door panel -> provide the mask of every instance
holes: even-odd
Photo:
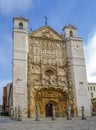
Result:
[[[46,116],[48,117],[52,117],[52,106],[54,105],[50,104],[47,104],[46,107]]]

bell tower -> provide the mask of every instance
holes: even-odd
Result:
[[[14,24],[13,31],[13,104],[14,114],[16,109],[17,112],[19,107],[21,114],[21,118],[26,118],[27,116],[27,61],[28,45],[28,20],[24,18],[20,17],[16,18],[14,18],[13,21],[13,26]]]
[[[75,26],[70,25],[63,27],[63,34],[64,38],[66,41],[66,43],[67,55],[70,62],[70,64],[72,75],[73,86],[75,90],[76,102],[77,115],[80,116],[81,116],[81,109],[83,105],[85,109],[85,114],[86,116],[90,116],[91,112],[90,114],[90,107],[88,97],[88,89],[87,85],[88,87],[86,72],[85,60],[84,55],[83,46],[82,42],[83,42],[82,38],[78,37],[77,34],[77,28],[73,27]]]

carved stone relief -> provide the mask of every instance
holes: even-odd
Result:
[[[56,61],[58,66],[63,66],[63,59],[59,57],[60,58],[56,58]]]
[[[56,85],[57,84],[57,80],[56,76],[52,76],[51,78],[49,77],[50,78],[46,77],[43,77],[42,81],[43,85]]]
[[[30,70],[32,71],[29,71],[33,74],[31,75],[36,74],[40,74],[40,66],[38,65],[30,65]]]
[[[62,67],[63,68],[58,68],[58,75],[60,75],[65,76],[66,74],[66,72],[64,68]]]
[[[40,58],[41,60],[40,56],[34,56],[34,63],[36,64],[40,64]]]
[[[28,90],[30,94],[30,97],[29,97],[31,101],[30,105],[31,113],[35,111],[35,105],[37,105],[40,107],[40,111],[43,116],[45,112],[45,107],[47,103],[51,100],[58,104],[58,108],[60,108],[60,114],[58,109],[58,112],[56,108],[57,115],[61,115],[59,114],[65,115],[64,114],[66,110],[68,97],[63,93],[65,90],[67,93],[67,83],[66,74],[67,68],[63,66],[64,64],[62,63],[66,63],[66,57],[65,44],[59,41],[59,42],[54,39],[49,40],[49,38],[52,38],[51,32],[48,32],[46,31],[42,33],[42,37],[45,39],[41,38],[42,39],[36,38],[34,37],[33,39],[31,38],[29,46],[28,65]],[[47,90],[45,91],[40,91],[36,96],[35,93],[37,93],[37,90],[41,90],[41,88],[47,88]],[[55,88],[56,91],[48,91],[49,88],[52,88],[50,87]],[[57,89],[62,89],[62,92],[61,94]],[[70,79],[70,84],[72,87],[71,81]]]
[[[34,75],[33,80],[33,84],[38,85],[40,84],[40,76],[38,75]]]
[[[54,39],[52,38],[54,38],[53,35],[49,30],[46,30],[42,32],[41,37],[48,38]]]
[[[34,55],[41,55],[41,49],[38,47],[34,47]]]
[[[67,84],[66,77],[58,77],[58,82],[59,86],[66,86]]]

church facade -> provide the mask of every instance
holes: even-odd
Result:
[[[86,69],[83,49],[82,38],[77,36],[77,30],[74,26],[70,25],[65,26],[62,31],[62,36],[53,29],[50,26],[46,25],[34,31],[28,32],[28,20],[24,18],[20,17],[18,18],[14,18],[13,21],[14,26],[13,29],[13,106],[14,114],[19,107],[21,114],[21,118],[33,117],[33,119],[36,115],[36,107],[38,107],[40,117],[48,117],[52,116],[52,109],[54,105],[55,111],[57,117],[62,117],[66,116],[66,112],[69,106],[71,108],[71,112],[72,116],[81,116],[81,108],[83,105],[85,109],[86,117],[91,115],[90,111],[90,107],[88,97],[88,87],[86,73]]]

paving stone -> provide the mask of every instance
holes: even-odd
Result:
[[[58,118],[54,121],[53,121],[49,118],[50,119],[44,118],[39,121],[38,122],[33,119],[30,119],[22,121],[15,121],[11,120],[8,118],[4,118],[0,117],[0,130],[96,130],[96,117],[92,118],[94,117],[90,117],[86,119],[88,120],[84,120],[84,121],[79,118],[75,118],[69,121],[65,119],[67,118]]]

